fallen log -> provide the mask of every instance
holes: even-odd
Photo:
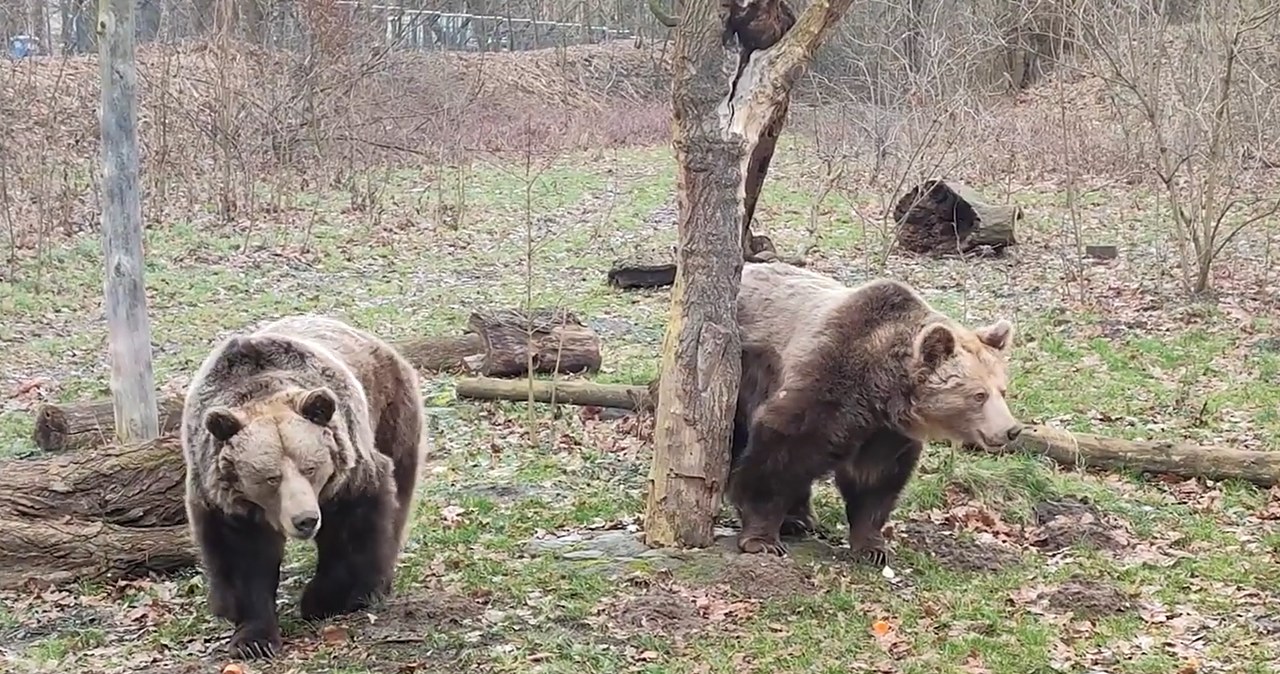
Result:
[[[630,261],[617,261],[607,273],[607,283],[611,286],[622,289],[667,287],[673,285],[677,266],[673,263],[646,263]]]
[[[10,460],[0,464],[0,589],[11,589],[32,581],[59,583],[80,580],[105,580],[140,576],[150,572],[167,572],[194,565],[197,557],[185,525],[184,489],[185,469],[177,437],[167,436],[141,445],[105,447],[43,458]]]
[[[1218,480],[1232,478],[1241,479],[1266,488],[1280,483],[1280,452],[1249,451],[1164,441],[1133,441],[1072,432],[1041,425],[1029,425],[1012,445],[1001,453],[1020,451],[1043,455],[1068,468],[1089,467],[1107,470],[1130,469],[1149,473]],[[458,397],[482,399],[527,400],[531,383],[535,402],[555,402],[636,410],[652,410],[655,386],[597,384],[592,382],[554,382],[547,380],[491,380],[480,378],[465,378],[457,380]]]
[[[927,180],[910,190],[900,198],[895,206],[896,242],[899,247],[914,253],[941,256],[987,250],[998,254],[1004,249],[1017,243],[1014,233],[1015,224],[1023,216],[1021,207],[989,204],[975,191],[960,183],[940,180]]]
[[[455,383],[456,394],[460,397],[484,400],[500,400],[525,401],[531,397],[537,403],[562,403],[583,406],[594,406],[633,410],[650,409],[648,387],[602,384],[579,380],[559,381],[522,379],[460,378]]]
[[[1280,452],[1240,450],[1216,447],[1206,447],[1184,442],[1162,441],[1134,441],[1074,432],[1039,425],[1027,427],[1008,450],[1029,452],[1046,456],[1060,465],[1070,468],[1086,467],[1112,471],[1129,469],[1154,474],[1167,474],[1188,478],[1199,478],[1215,480],[1240,479],[1262,487],[1270,487],[1280,483]]]
[[[480,353],[464,359],[472,371],[489,377],[511,377],[527,374],[531,362],[534,373],[588,374],[598,372],[602,362],[599,337],[574,314],[562,309],[541,309],[528,312],[510,309],[490,312],[474,312],[469,319],[469,330],[482,338],[483,347]]]

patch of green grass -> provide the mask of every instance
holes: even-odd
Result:
[[[577,411],[509,402],[481,405],[455,397],[452,377],[423,375],[433,443],[389,604],[448,596],[476,604],[468,610],[429,607],[400,618],[384,607],[341,619],[359,645],[314,647],[320,627],[297,619],[296,601],[316,562],[310,545],[289,545],[281,594],[282,626],[299,651],[264,672],[386,672],[414,662],[449,671],[633,672],[860,671],[895,662],[901,672],[1050,672],[1065,645],[1081,671],[1176,672],[1182,661],[1166,652],[1090,663],[1093,654],[1145,639],[1170,640],[1169,628],[1132,612],[1090,620],[1088,630],[1012,601],[1021,590],[1077,577],[1226,620],[1207,641],[1205,656],[1249,672],[1270,663],[1269,642],[1232,613],[1239,593],[1280,583],[1280,534],[1265,527],[1241,537],[1240,521],[1268,505],[1268,495],[1247,483],[1222,482],[1212,510],[1184,503],[1146,480],[1117,484],[1053,466],[1042,457],[976,455],[944,445],[930,445],[892,520],[933,527],[961,550],[985,550],[994,535],[1016,552],[996,570],[967,571],[940,551],[893,541],[895,581],[819,548],[797,546],[790,563],[815,580],[815,589],[760,600],[717,586],[727,558],[715,551],[696,554],[668,575],[656,560],[569,560],[525,553],[530,538],[638,523],[644,510],[650,447],[616,425],[582,421]],[[605,272],[613,260],[643,253],[665,257],[676,239],[670,211],[675,175],[666,147],[564,159],[538,172],[481,162],[430,170],[400,169],[356,175],[343,187],[283,195],[261,188],[280,209],[258,214],[251,227],[230,231],[198,212],[174,214],[147,232],[147,274],[157,381],[191,374],[217,338],[258,322],[303,311],[336,314],[393,340],[461,331],[472,310],[524,305],[566,305],[600,332],[604,366],[596,381],[644,385],[656,377],[669,308],[667,290],[622,292],[606,286]],[[912,280],[938,308],[976,323],[1010,315],[1018,322],[1010,405],[1021,418],[1117,436],[1210,438],[1245,428],[1252,437],[1280,441],[1280,354],[1250,345],[1203,310],[1187,310],[1190,329],[1148,331],[1061,298],[1044,260],[955,262],[890,256],[884,274]],[[41,276],[29,269],[0,288],[4,373],[54,378],[61,402],[107,394],[100,255],[96,239],[86,235],[52,247]],[[818,269],[854,282],[881,273],[866,264],[882,243],[862,219],[874,195],[834,190],[817,210],[817,236],[808,230],[818,169],[785,138],[759,208],[766,231],[787,255],[815,241]],[[1129,561],[1130,550],[1106,551],[1079,544],[1051,555],[1024,542],[1039,503],[1086,500],[1103,516],[1126,523],[1137,543],[1169,553],[1159,564]],[[178,663],[225,635],[229,625],[209,616],[198,577],[160,581],[173,610],[119,647],[118,658],[161,650]],[[702,588],[698,627],[615,638],[600,623],[607,608],[668,581],[678,588]],[[75,627],[24,645],[16,661],[48,668],[78,667],[77,654],[117,640],[99,627]],[[0,410],[0,456],[30,453],[30,413]],[[815,488],[815,513],[837,537],[844,535],[845,508],[832,484]],[[102,586],[78,587],[75,595],[126,610],[141,603],[143,592]],[[1028,226],[1056,232],[1060,193],[1018,195],[1041,211]],[[990,524],[948,511],[958,500],[983,505],[1008,528],[992,534]],[[23,630],[45,618],[0,608],[0,630]],[[361,638],[361,633],[397,619],[403,636]],[[1124,196],[1095,191],[1081,201],[1090,208],[1106,208]],[[893,634],[877,640],[871,625],[881,619],[893,622]],[[744,604],[716,621],[704,616],[735,602]],[[1135,250],[1154,233],[1127,234]],[[752,590],[781,581],[770,577],[745,584]],[[1275,321],[1259,317],[1254,328],[1265,333]]]

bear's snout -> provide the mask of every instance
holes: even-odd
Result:
[[[1009,428],[1007,432],[1007,439],[1011,442],[1017,439],[1023,430],[1023,426],[1020,424],[1016,424]]]
[[[320,523],[320,518],[318,513],[305,513],[291,517],[291,524],[298,538],[305,539],[309,539],[318,531]]]

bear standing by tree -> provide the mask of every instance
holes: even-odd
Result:
[[[208,581],[211,612],[236,624],[230,651],[241,657],[271,657],[283,646],[274,603],[286,537],[316,541],[317,567],[299,602],[303,619],[316,619],[357,610],[389,591],[426,445],[422,404],[416,371],[388,343],[332,318],[300,316],[281,319],[250,334],[231,337],[214,349],[195,374],[186,397],[181,437],[187,470],[186,501],[188,517]]]
[[[779,534],[784,529],[811,529],[810,491],[813,481],[832,471],[845,504],[851,550],[874,564],[884,565],[888,557],[881,531],[915,467],[925,441],[952,440],[998,448],[1017,437],[1022,427],[1006,405],[1007,359],[1013,340],[1013,326],[1004,319],[972,331],[936,311],[908,285],[892,280],[877,280],[852,288],[809,270],[778,262],[745,265],[736,309],[744,347],[743,376],[733,442],[734,465],[728,491],[743,524],[737,543],[743,552],[785,553]]]

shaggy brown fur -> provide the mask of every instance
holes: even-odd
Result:
[[[186,499],[189,521],[208,577],[210,610],[236,624],[230,650],[239,657],[269,657],[280,651],[281,639],[275,607],[279,570],[286,537],[315,540],[318,560],[315,575],[305,588],[299,607],[303,619],[317,619],[362,608],[390,589],[395,561],[402,545],[420,465],[426,452],[423,413],[417,373],[393,348],[377,337],[330,318],[300,316],[279,320],[248,335],[232,336],[214,349],[195,374],[186,399],[181,434],[187,470]]]
[[[880,532],[916,465],[924,442],[941,438],[998,447],[1017,436],[1021,427],[1005,405],[1006,362],[1013,335],[1012,326],[1004,319],[974,332],[935,312],[909,285],[882,279],[852,289],[817,273],[782,263],[745,264],[738,302],[738,318],[744,343],[755,344],[752,368],[744,367],[746,393],[740,396],[737,421],[749,424],[745,436],[735,427],[735,442],[744,444],[732,473],[729,492],[743,522],[738,546],[745,552],[786,552],[778,537],[784,522],[812,521],[807,505],[812,481],[832,472],[846,505],[851,550],[879,565],[888,562]],[[769,373],[768,350],[774,352],[781,367],[772,383],[761,384],[761,373]],[[763,402],[758,402],[761,390],[768,391]]]

